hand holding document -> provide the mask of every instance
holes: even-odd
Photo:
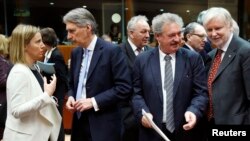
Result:
[[[39,61],[37,61],[37,65],[39,66],[40,70],[46,72],[44,73],[53,74],[55,73],[55,71],[54,67],[55,63],[46,63]]]
[[[153,121],[148,115],[145,111],[146,110],[142,109],[142,115],[145,116],[152,126],[155,131],[166,141],[171,141],[169,139],[161,130]]]

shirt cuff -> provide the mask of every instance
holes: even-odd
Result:
[[[91,100],[95,111],[99,111],[99,108],[94,97],[92,97]]]

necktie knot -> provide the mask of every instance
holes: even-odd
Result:
[[[84,56],[86,57],[88,53],[88,49],[86,47],[84,50]]]
[[[219,49],[218,48],[217,55],[221,55],[223,52],[223,50]]]
[[[142,52],[142,48],[137,47],[136,50],[139,54],[140,53]]]
[[[171,56],[167,55],[164,57],[165,62],[166,61],[169,61],[173,58]]]

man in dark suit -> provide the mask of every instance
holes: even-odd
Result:
[[[119,102],[128,98],[132,89],[131,85],[132,85],[131,79],[125,57],[120,48],[111,43],[98,38],[95,33],[97,30],[97,25],[94,17],[87,9],[81,8],[77,8],[70,11],[64,16],[63,20],[66,25],[66,29],[68,32],[67,38],[79,46],[73,50],[71,54],[70,79],[70,88],[69,95],[70,95],[66,104],[67,109],[74,111],[72,130],[71,139],[73,141],[116,141],[120,140],[121,128],[121,119],[118,104]]]
[[[130,69],[131,75],[132,77],[132,70],[134,62],[136,56],[143,52],[153,49],[146,45],[148,45],[150,28],[149,24],[147,22],[148,20],[146,16],[139,15],[131,18],[128,22],[127,26],[127,30],[128,38],[126,42],[121,44],[120,46],[123,52],[125,53],[128,64]],[[131,97],[128,97],[130,98],[120,103],[121,109],[123,130],[122,131],[122,141],[138,141],[139,127],[138,123],[137,125],[136,123],[132,108],[131,101]]]
[[[206,30],[208,37],[211,42],[216,48],[208,54],[212,57],[211,63],[211,67],[208,76],[208,88],[209,92],[210,104],[208,112],[208,117],[211,124],[220,125],[249,125],[250,123],[250,68],[250,44],[246,41],[239,37],[233,34],[232,25],[232,18],[229,12],[226,9],[219,7],[208,9],[206,14],[204,16],[204,20],[203,24]]]
[[[205,50],[205,48],[207,41],[207,35],[205,30],[203,26],[196,22],[190,22],[185,28],[183,32],[184,36],[185,43],[183,46],[183,48],[189,49],[189,50],[197,52],[200,54],[203,60],[204,64],[208,61],[212,60],[211,59]],[[206,116],[205,116],[199,121],[199,125],[197,126],[196,126],[195,130],[199,130],[199,134],[195,135],[198,137],[200,137],[200,140],[206,140],[207,135],[206,128],[205,129],[207,123]],[[206,75],[210,67],[205,67]]]
[[[138,56],[135,61],[133,73],[133,82],[134,90],[133,105],[137,120],[141,124],[139,138],[140,141],[162,141],[161,137],[152,129],[152,126],[144,115],[142,115],[142,108],[146,111],[149,117],[151,117],[156,124],[171,140],[178,141],[193,141],[196,135],[192,130],[203,116],[208,103],[206,81],[204,67],[201,57],[196,53],[186,49],[178,47],[181,41],[181,29],[183,25],[182,18],[175,14],[169,13],[164,13],[155,17],[152,22],[152,29],[156,39],[159,43],[159,47]],[[171,59],[167,62],[164,58],[168,56]]]
[[[55,74],[57,78],[56,89],[53,95],[54,96],[57,98],[58,102],[58,107],[57,107],[62,117],[63,115],[63,107],[65,94],[67,93],[68,89],[68,69],[64,61],[63,55],[62,55],[60,51],[57,47],[57,36],[54,30],[54,29],[47,27],[48,28],[44,28],[40,31],[42,38],[44,45],[45,43],[46,50],[47,50],[45,54],[44,61],[46,63],[54,63]],[[64,141],[65,136],[64,133],[64,129],[63,122],[62,120],[62,125],[60,131],[58,139],[58,141]],[[49,74],[45,72],[41,72],[47,77],[47,81],[50,82],[52,74]]]

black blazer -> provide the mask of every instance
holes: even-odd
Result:
[[[191,111],[196,115],[198,120],[204,116],[208,101],[207,86],[204,67],[201,57],[196,53],[192,51],[182,48],[180,48],[176,53],[176,58],[175,73],[173,93],[174,93],[174,97],[173,101],[175,128],[179,134],[184,134],[183,127],[182,127],[185,123],[184,113],[187,111]],[[153,116],[154,122],[162,129],[163,105],[163,97],[162,88],[160,67],[159,54],[159,49],[157,46],[156,48],[143,54],[138,56],[135,61],[133,72],[133,83],[134,89],[133,106],[137,120],[141,124],[142,113],[142,109],[145,109],[146,112],[150,112]],[[155,131],[144,127],[140,125],[140,141],[159,141],[160,137],[156,135]]]
[[[237,36],[233,36],[228,48],[220,65],[218,71],[212,84],[212,92],[213,96],[212,99],[214,114],[215,124],[234,125],[249,125],[250,123],[250,64],[250,43]],[[217,49],[213,49],[209,54],[212,59],[209,65],[213,63]]]
[[[117,141],[120,139],[121,127],[121,122],[118,104],[121,100],[127,99],[132,88],[132,84],[131,77],[129,73],[124,54],[122,53],[121,48],[99,38],[98,37],[95,47],[91,60],[87,76],[86,85],[86,96],[89,98],[94,97],[100,110],[95,112],[94,109],[81,113],[88,116],[91,135],[93,141]],[[76,97],[78,83],[83,53],[83,47],[77,47],[72,50],[71,55],[70,88],[69,95]],[[76,124],[79,121],[75,121]],[[73,115],[76,116],[76,114]]]

